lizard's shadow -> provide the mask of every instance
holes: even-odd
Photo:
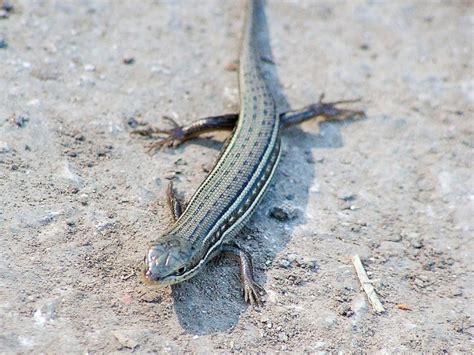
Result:
[[[284,133],[282,158],[272,183],[256,212],[242,232],[236,239],[237,243],[250,253],[253,257],[257,282],[267,287],[264,269],[279,267],[276,263],[272,265],[273,261],[289,242],[295,227],[306,222],[304,216],[310,193],[309,189],[315,180],[315,164],[312,160],[311,148],[338,148],[344,146],[340,127],[352,121],[320,123],[320,133],[316,135],[305,133],[298,127],[291,127]],[[176,312],[181,326],[189,333],[201,335],[230,329],[236,325],[240,316],[247,308],[240,293],[239,269],[237,263],[226,258],[217,258],[207,265],[204,270],[189,281],[173,286],[172,290]],[[280,222],[268,217],[268,212],[272,207],[288,204],[303,212],[293,221]]]

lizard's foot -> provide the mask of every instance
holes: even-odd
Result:
[[[260,293],[265,293],[265,290],[260,285],[255,282],[251,280],[245,280],[243,286],[243,296],[246,303],[250,303],[253,307],[254,305],[261,306],[262,306],[262,303]]]
[[[235,126],[238,118],[238,114],[224,114],[226,115],[214,116],[201,119],[184,126],[178,125],[171,117],[163,117],[172,123],[171,124],[175,127],[167,130],[151,128],[137,130],[130,132],[133,134],[138,134],[142,136],[147,136],[159,139],[149,147],[148,153],[163,146],[172,147],[176,147],[184,142],[195,138],[203,133],[224,130],[228,131],[232,130]],[[159,136],[164,134],[164,137]]]
[[[339,120],[343,120],[347,118],[352,116],[365,117],[365,112],[361,110],[357,110],[345,109],[337,108],[338,105],[343,104],[353,103],[360,102],[362,99],[341,100],[332,102],[323,102],[325,94],[323,92],[320,96],[318,103],[311,105],[315,111],[319,111],[319,114],[324,116],[328,120],[336,119]]]
[[[264,294],[265,290],[259,284],[254,281],[253,272],[253,267],[250,254],[241,249],[233,243],[234,244],[225,244],[221,246],[223,253],[230,256],[239,261],[240,267],[240,278],[242,287],[242,291],[243,297],[246,303],[250,303],[252,306],[256,305],[261,306],[262,304],[260,296],[260,293]]]
[[[148,151],[149,152],[162,147],[177,147],[187,139],[185,132],[183,127],[178,125],[175,120],[169,117],[165,116],[164,118],[171,122],[174,128],[170,129],[162,129],[149,127],[149,128],[135,130],[130,133],[133,134],[137,134],[142,136],[153,137],[156,135],[165,135],[165,137],[156,137],[158,140],[149,146]]]

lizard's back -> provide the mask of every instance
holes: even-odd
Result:
[[[232,137],[213,169],[198,189],[184,212],[168,234],[189,240],[195,247],[197,259],[202,259],[204,252],[209,254],[209,249],[218,246],[216,242],[224,236],[231,236],[237,232],[250,215],[264,192],[272,176],[278,160],[280,151],[280,123],[273,97],[261,70],[256,36],[259,24],[259,17],[263,15],[262,2],[258,1],[249,1],[248,17],[245,27],[240,56],[239,76],[240,98],[240,115]]]

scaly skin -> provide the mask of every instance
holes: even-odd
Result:
[[[211,172],[195,193],[184,212],[170,229],[150,248],[146,258],[145,278],[148,282],[166,285],[180,282],[193,276],[207,261],[218,253],[224,239],[229,239],[237,233],[248,219],[265,192],[274,173],[280,154],[280,120],[272,94],[265,80],[260,67],[260,57],[256,44],[257,18],[262,15],[263,5],[261,1],[250,1],[248,5],[247,18],[244,30],[240,56],[239,80],[240,94],[240,115],[231,139]]]
[[[260,303],[258,291],[262,289],[254,282],[250,256],[234,245],[223,244],[237,234],[251,215],[267,189],[277,166],[280,155],[280,134],[284,127],[301,122],[315,116],[322,115],[332,119],[353,114],[364,114],[359,111],[337,109],[335,105],[346,101],[313,104],[302,110],[278,114],[274,98],[260,67],[260,55],[257,42],[257,34],[265,24],[262,0],[250,0],[247,4],[247,17],[244,28],[240,56],[239,78],[240,98],[240,113],[238,117],[234,114],[205,118],[182,128],[177,125],[171,130],[141,130],[133,132],[144,135],[150,135],[154,133],[165,133],[169,136],[152,146],[175,145],[208,131],[222,129],[234,129],[231,139],[222,152],[215,166],[193,196],[182,215],[180,203],[176,200],[171,185],[168,191],[168,200],[174,216],[175,222],[149,249],[145,259],[143,274],[146,283],[160,286],[171,285],[188,279],[195,275],[205,263],[221,252],[235,256],[240,261],[242,282],[245,300],[251,303]]]

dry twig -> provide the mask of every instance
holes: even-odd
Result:
[[[373,307],[377,313],[381,313],[385,311],[385,310],[379,299],[375,290],[363,266],[360,258],[358,255],[354,255],[352,259],[357,275],[362,286],[368,298],[370,303]]]

